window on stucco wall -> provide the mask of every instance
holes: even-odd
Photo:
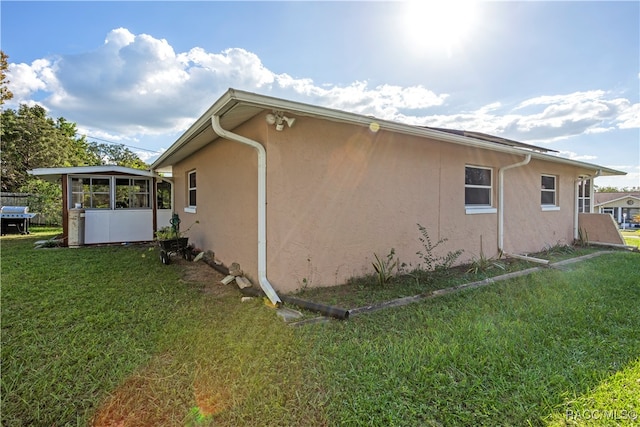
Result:
[[[496,213],[497,209],[493,207],[493,169],[488,167],[474,166],[467,165],[465,168],[465,208],[467,214],[473,214]]]
[[[579,187],[578,202],[579,206],[578,207],[578,211],[582,213],[591,213],[591,179],[587,179],[579,182]]]
[[[492,206],[492,169],[488,168],[471,166],[465,166],[465,205],[470,206]]]
[[[188,197],[187,204],[190,209],[194,209],[197,204],[197,192],[196,171],[195,170],[188,172],[188,177],[187,181],[188,185]]]
[[[558,205],[557,202],[557,177],[552,175],[541,175],[541,203],[543,210],[557,209]]]

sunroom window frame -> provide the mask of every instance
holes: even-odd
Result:
[[[153,184],[152,179],[147,177],[126,175],[70,175],[69,188],[69,208],[74,208],[77,201],[74,200],[74,196],[81,194],[82,198],[81,208],[91,210],[123,210],[142,209],[144,210],[153,208],[151,197],[151,187]],[[126,178],[129,182],[129,197],[133,194],[145,194],[147,198],[147,207],[116,207],[116,198],[117,180]],[[95,194],[102,195],[108,195],[109,207],[94,207]],[[94,191],[94,180],[107,180],[109,184],[109,188],[108,192],[100,191]],[[147,192],[131,192],[131,183],[136,181],[146,181],[146,186]],[[83,185],[83,191],[74,191],[74,180],[89,180],[89,191],[84,191],[84,182]],[[85,195],[88,195],[89,200],[89,204],[85,203]]]
[[[112,188],[113,184],[110,176],[106,175],[92,175],[88,176],[84,175],[71,175],[69,185],[69,208],[74,208],[78,202],[74,200],[74,196],[79,194],[82,195],[80,205],[83,209],[100,210],[113,210],[113,199]],[[109,207],[94,207],[95,195],[104,195],[108,195]],[[107,192],[101,191],[94,191],[94,180],[107,180],[109,189]],[[74,180],[83,180],[82,191],[74,191]],[[84,180],[89,180],[89,191],[84,191]],[[85,203],[85,195],[88,195],[89,203]]]

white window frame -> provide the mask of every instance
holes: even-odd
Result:
[[[466,214],[477,214],[496,213],[497,209],[493,205],[493,187],[494,179],[493,168],[491,167],[472,165],[465,165],[465,186],[464,184],[465,192],[465,210]],[[466,176],[467,168],[480,169],[490,171],[490,185],[466,184]],[[489,189],[489,204],[468,204],[466,198],[466,189],[468,188]]]
[[[96,175],[87,176],[71,175],[69,183],[69,192],[70,196],[69,200],[70,208],[74,208],[78,195],[82,201],[80,203],[81,207],[85,209],[100,210],[113,210],[113,198],[112,194],[113,184],[112,180],[110,176]],[[107,195],[109,204],[107,207],[94,207],[95,203],[96,195]],[[95,180],[107,180],[109,188],[108,191],[94,191]],[[74,187],[74,180],[82,180],[83,183],[81,191],[77,191]],[[85,184],[83,180],[88,180],[88,184]],[[88,198],[88,203],[85,203],[86,198]],[[83,187],[87,185],[87,188]]]
[[[560,210],[558,203],[558,184],[559,180],[557,175],[541,174],[540,182],[541,206],[542,211],[555,211]],[[543,188],[543,180],[546,178],[553,178],[553,188],[549,189],[547,188]],[[553,203],[543,203],[542,198],[544,193],[553,195]]]
[[[82,208],[89,210],[120,210],[143,209],[152,209],[151,190],[152,180],[149,178],[124,175],[70,175],[69,186],[69,208],[73,208],[77,202],[78,196],[82,200],[81,204]],[[118,207],[116,201],[117,181],[124,179],[129,180],[129,196],[136,195],[142,195],[146,197],[147,206],[133,207]],[[94,207],[94,200],[96,195],[108,195],[109,203],[109,207]],[[105,180],[109,182],[109,191],[94,191],[95,180]],[[132,192],[132,184],[139,180],[146,181],[146,187],[145,191]],[[74,180],[83,180],[83,186],[81,191],[77,191],[74,187]],[[90,201],[85,204],[85,197]],[[84,184],[84,180],[88,180],[88,184]],[[84,185],[88,185],[86,192]]]
[[[120,210],[127,209],[152,209],[151,190],[152,181],[148,178],[123,176],[122,176],[113,176],[114,209]],[[118,183],[119,180],[128,180],[127,189],[127,207],[118,207],[117,192],[119,186]],[[135,196],[141,196],[145,198],[144,206],[135,206],[137,197]],[[145,181],[145,188],[136,191],[135,188],[137,184],[136,181]]]
[[[592,202],[592,197],[593,187],[591,179],[586,179],[579,182],[578,191],[578,213],[591,213],[593,209]]]
[[[156,192],[156,205],[157,209],[162,209],[173,210],[173,185],[169,181],[161,180],[157,180],[156,183],[155,194]],[[168,206],[165,205],[165,203],[161,203],[161,201],[164,202],[164,195],[166,194],[160,192],[160,186],[165,186],[165,185],[169,187],[168,201]]]
[[[184,208],[184,212],[189,213],[196,213],[197,209],[197,172],[195,169],[187,172],[187,183],[186,181],[187,192],[186,197],[187,207]],[[194,176],[195,185],[192,188],[191,183],[191,176]],[[196,203],[192,203],[191,195],[193,191],[195,202]]]

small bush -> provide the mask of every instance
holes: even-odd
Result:
[[[372,264],[376,273],[377,281],[379,285],[383,285],[391,280],[395,276],[394,269],[397,274],[398,266],[398,259],[394,259],[395,255],[395,250],[393,247],[385,258],[381,259],[378,255],[374,253],[375,260]]]
[[[462,249],[454,251],[450,251],[444,256],[439,256],[435,254],[435,249],[441,244],[447,241],[449,239],[443,238],[433,244],[427,230],[424,226],[417,224],[419,230],[421,235],[419,239],[424,249],[415,253],[421,258],[424,263],[424,269],[428,271],[437,271],[449,269],[463,253]],[[421,264],[418,268],[422,268]]]
[[[554,245],[545,247],[541,253],[547,256],[559,255],[568,254],[574,254],[575,250],[574,246],[563,244],[559,242]]]
[[[504,264],[498,261],[493,258],[487,258],[483,251],[483,247],[482,234],[480,237],[480,255],[478,258],[474,257],[468,267],[467,272],[473,274],[483,273],[493,268],[498,268],[504,271],[506,268]]]

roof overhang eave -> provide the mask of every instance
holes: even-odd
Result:
[[[499,144],[470,137],[443,132],[428,128],[394,122],[328,108],[281,99],[233,89],[229,89],[166,151],[151,165],[152,170],[168,167],[172,165],[172,157],[182,149],[187,146],[192,139],[211,126],[210,119],[214,114],[222,117],[231,110],[240,106],[245,106],[267,110],[276,110],[289,111],[295,115],[319,117],[331,121],[365,126],[369,127],[373,122],[380,126],[380,130],[387,130],[408,135],[423,137],[456,144],[517,155],[524,155],[531,154],[532,158],[574,166],[594,172],[586,176],[607,176],[626,175],[626,172],[588,163],[560,157],[550,154],[528,149]]]
[[[43,168],[36,168],[32,170],[28,170],[27,173],[49,182],[56,182],[63,175],[77,175],[84,174],[88,175],[92,174],[96,175],[103,174],[116,173],[126,175],[131,175],[149,177],[158,177],[158,175],[149,170],[136,169],[120,166],[79,166],[77,167],[65,167]]]
[[[220,111],[226,111],[234,105],[233,98],[233,94],[234,90],[230,89],[224,94],[206,111],[165,151],[155,160],[151,166],[151,170],[168,170],[175,162],[171,160],[178,152],[186,147],[193,138],[201,133],[211,126],[209,121],[214,114],[220,114]],[[230,107],[227,105],[231,103]]]

